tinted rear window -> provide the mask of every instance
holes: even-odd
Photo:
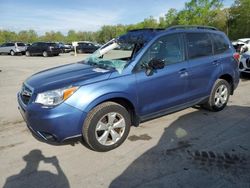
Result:
[[[58,47],[58,44],[54,43],[47,43],[49,46]]]
[[[25,46],[25,44],[23,43],[17,43],[17,46]]]
[[[188,53],[189,59],[192,59],[201,57],[208,56],[213,54],[212,43],[207,33],[187,33],[187,43]]]
[[[222,35],[216,34],[211,34],[212,36],[214,48],[214,54],[219,54],[224,52],[228,50],[229,49],[229,45],[228,43]]]

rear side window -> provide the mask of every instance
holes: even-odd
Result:
[[[208,56],[213,54],[212,43],[207,33],[188,33],[186,34],[187,38],[187,45],[188,55],[189,59],[192,59],[201,57]]]
[[[79,46],[83,47],[87,47],[88,44],[86,43],[78,43]]]
[[[229,45],[228,43],[222,35],[216,34],[211,34],[212,36],[214,48],[214,54],[218,54],[223,53],[229,49]]]
[[[6,46],[8,47],[15,46],[15,44],[13,43],[7,43]]]
[[[49,46],[55,47],[59,46],[55,43],[48,43]]]
[[[23,43],[17,43],[17,46],[25,46],[25,44]]]

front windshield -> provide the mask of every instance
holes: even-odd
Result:
[[[105,69],[114,69],[121,73],[125,67],[130,61],[131,60],[135,44],[130,44],[122,42],[118,42],[118,40],[117,39],[113,39],[107,43],[100,48],[86,59],[85,62],[86,63],[90,65]]]

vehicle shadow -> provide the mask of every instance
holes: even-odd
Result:
[[[50,157],[45,157],[40,150],[33,150],[23,157],[23,159],[26,163],[25,167],[19,174],[11,176],[7,178],[5,183],[4,188],[32,188],[30,187],[39,188],[51,187],[70,188],[69,183],[67,178],[64,173],[59,164],[59,162],[56,156]],[[48,171],[42,170],[44,171],[38,171],[38,166],[41,161],[48,163],[52,165],[56,168],[57,172],[57,174],[52,173]]]
[[[228,106],[225,110],[215,113],[206,111],[201,109],[190,113],[180,117],[168,126],[165,130],[158,143],[154,147],[147,151],[129,165],[123,173],[111,182],[110,188],[123,187],[129,188],[132,187],[172,187],[250,187],[250,115],[250,107],[236,106]],[[160,122],[164,122],[164,119]]]

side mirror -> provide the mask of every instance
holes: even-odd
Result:
[[[149,62],[148,66],[149,66],[156,70],[159,69],[163,69],[165,65],[164,61],[159,59],[153,59]]]
[[[156,71],[158,69],[163,69],[165,65],[164,61],[159,59],[152,59],[146,66],[144,63],[145,72],[147,76],[151,76],[155,70]]]

